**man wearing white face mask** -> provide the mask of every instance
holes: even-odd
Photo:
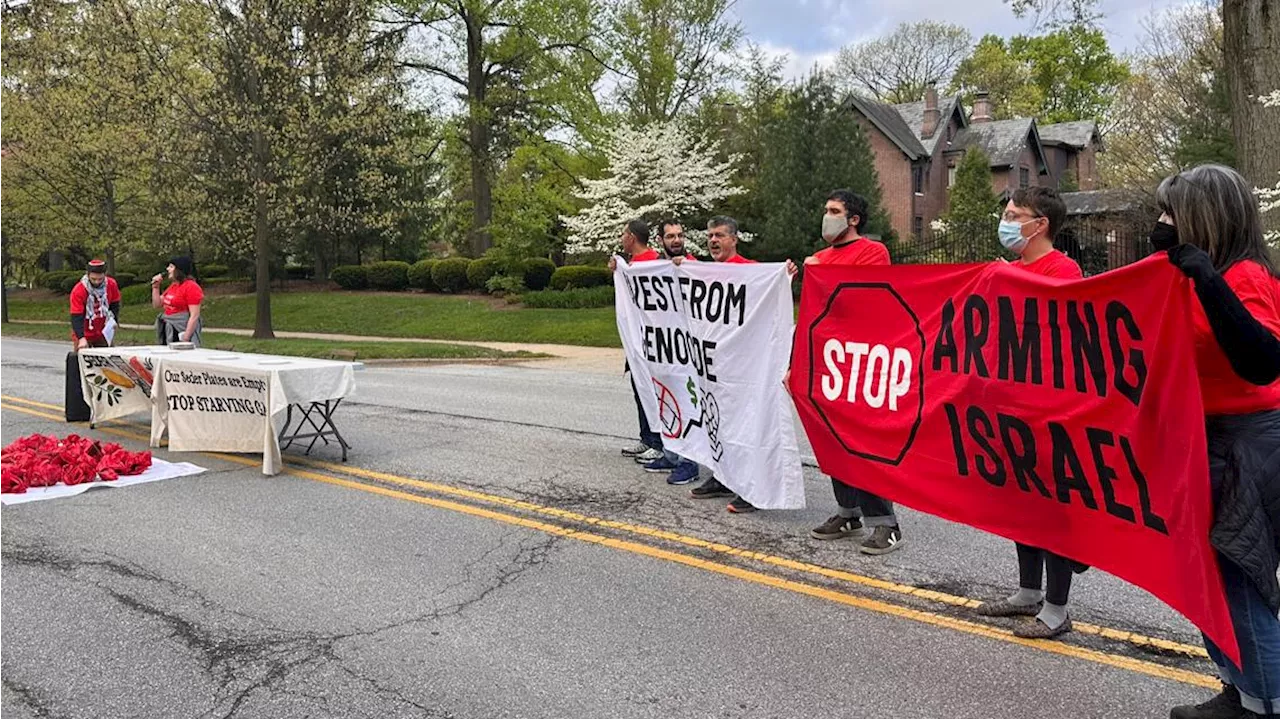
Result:
[[[1005,248],[1019,256],[1018,264],[1034,274],[1061,279],[1082,279],[1082,273],[1079,265],[1054,247],[1054,237],[1065,219],[1065,207],[1057,192],[1051,188],[1032,187],[1017,190],[1006,206],[998,230],[1000,242]]]

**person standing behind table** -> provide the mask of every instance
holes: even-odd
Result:
[[[1036,620],[1015,626],[1014,635],[1025,638],[1049,639],[1073,630],[1066,606],[1074,573],[1084,566],[1051,552],[1016,542],[1020,588],[1007,598],[982,604],[976,610],[979,615],[995,617],[1028,616]],[[1008,250],[1020,256],[1010,266],[1038,275],[1066,280],[1078,280],[1084,277],[1079,265],[1053,246],[1066,217],[1065,204],[1056,191],[1048,188],[1033,187],[1017,190],[1005,208],[999,228],[999,241]]]
[[[166,271],[171,283],[162,293],[160,289],[164,274],[157,274],[152,279],[152,303],[154,308],[163,308],[163,312],[156,318],[158,344],[167,345],[173,342],[191,342],[199,347],[202,327],[201,314],[203,291],[191,276],[193,269],[190,257],[180,256],[171,259]]]
[[[111,345],[118,325],[121,303],[121,295],[116,279],[107,276],[105,263],[100,259],[89,261],[86,273],[70,293],[69,302],[71,328],[77,350],[89,347],[107,347]]]
[[[1186,319],[1194,330],[1197,373],[1206,417],[1206,433],[1214,522],[1209,537],[1218,557],[1226,597],[1243,664],[1237,669],[1207,637],[1203,641],[1225,684],[1223,693],[1200,705],[1173,708],[1171,719],[1239,719],[1280,714],[1280,583],[1277,578],[1280,550],[1280,358],[1280,281],[1264,240],[1260,210],[1250,183],[1231,167],[1202,165],[1164,179],[1155,195],[1162,214],[1150,237],[1156,250],[1168,250],[1168,259],[1191,279],[1198,302]]]
[[[635,382],[633,374],[631,380],[634,397],[638,412],[639,430],[639,444],[626,446],[620,451],[624,456],[633,457],[637,463],[648,464],[664,457],[663,447],[661,435],[650,428]],[[649,228],[642,220],[636,219],[627,223],[622,232],[621,241],[622,249],[630,263],[659,260],[660,256],[649,244]],[[618,260],[616,255],[609,258],[608,265],[611,272],[616,272]],[[629,372],[629,365],[624,363],[624,373]]]
[[[890,264],[890,255],[883,244],[862,236],[870,205],[864,197],[846,189],[838,189],[831,192],[826,201],[822,223],[822,237],[830,246],[807,258],[804,264],[879,266]],[[831,540],[852,536],[866,525],[873,533],[858,547],[862,553],[876,555],[889,553],[901,547],[902,535],[892,502],[832,477],[832,485],[839,512],[809,533],[814,539]],[[784,382],[789,385],[790,369]]]

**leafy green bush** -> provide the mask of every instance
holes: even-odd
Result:
[[[555,265],[551,260],[544,258],[529,258],[522,263],[523,282],[528,289],[534,291],[543,290],[547,288],[556,269]]]
[[[471,260],[464,258],[450,258],[438,261],[431,271],[432,281],[442,292],[457,293],[467,288],[468,284],[467,276]]]
[[[56,292],[61,292],[65,280],[72,277],[78,278],[83,276],[84,272],[76,270],[57,270],[59,271],[44,272],[37,276],[34,282],[36,286]]]
[[[513,277],[506,275],[495,275],[486,282],[486,288],[490,294],[501,295],[518,295],[524,293],[527,289],[521,277]]]
[[[151,286],[148,282],[143,284],[137,284],[121,289],[121,301],[122,305],[128,305],[149,304],[151,300]]]
[[[128,287],[137,283],[138,279],[134,273],[126,272],[117,272],[113,277],[120,288]]]
[[[549,285],[551,290],[564,290],[574,288],[589,288],[612,284],[612,272],[606,267],[575,265],[557,268],[552,274]]]
[[[408,277],[409,263],[401,261],[382,261],[368,266],[368,285],[374,289],[388,291],[402,291],[408,288]]]
[[[217,277],[213,278],[203,279],[199,282],[203,286],[209,286],[239,283],[247,283],[251,292],[254,288],[252,282],[247,280],[230,277]]]
[[[285,268],[285,274],[288,280],[310,280],[314,275],[314,267],[309,265],[287,265]]]
[[[344,289],[353,290],[361,290],[367,288],[369,281],[368,271],[366,267],[358,265],[347,265],[335,268],[330,275],[330,279]]]
[[[436,265],[439,260],[433,259],[425,259],[417,262],[410,266],[408,273],[408,281],[410,287],[430,292],[439,291],[432,278],[432,268]]]
[[[202,279],[207,279],[226,276],[230,270],[226,265],[220,264],[207,264],[199,268]]]
[[[65,294],[69,294],[82,279],[83,275],[80,276],[66,277],[62,281],[59,291]]]
[[[470,288],[482,290],[486,289],[488,281],[498,273],[499,268],[498,264],[494,259],[488,258],[478,258],[470,261],[467,272],[467,277]]]
[[[583,309],[613,306],[615,294],[613,286],[598,286],[587,288],[574,288],[566,290],[548,290],[528,292],[520,296],[520,300],[526,307],[533,308],[562,309]]]

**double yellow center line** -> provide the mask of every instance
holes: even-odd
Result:
[[[283,474],[486,519],[580,541],[595,544],[873,612],[1160,678],[1212,689],[1221,686],[1217,677],[1062,642],[1023,639],[1002,628],[848,593],[629,540],[605,535],[592,530],[605,530],[651,541],[658,540],[707,552],[891,593],[958,607],[976,607],[979,601],[909,586],[713,542],[654,528],[615,521],[463,488],[344,465],[288,456]],[[1203,648],[1077,622],[1076,631],[1139,646],[1197,658],[1206,657]],[[62,423],[61,407],[5,394],[0,404],[4,409]],[[139,426],[129,424],[97,427],[96,431],[145,442],[149,434],[125,428]],[[205,456],[245,466],[259,468],[261,460],[221,453],[200,453]],[[569,526],[496,510],[479,503],[551,518],[578,526]],[[382,484],[428,492],[444,497],[426,496],[389,487]],[[376,484],[340,478],[334,474],[383,483]]]

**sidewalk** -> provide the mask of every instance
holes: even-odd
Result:
[[[553,369],[565,369],[605,374],[621,374],[624,362],[623,350],[619,348],[606,348],[569,345],[429,339],[400,337],[360,336],[356,335],[282,331],[276,330],[275,336],[281,338],[327,340],[339,342],[399,342],[466,345],[476,346],[511,352],[522,351],[550,355],[549,358],[512,363],[517,366],[526,366]],[[248,337],[252,336],[252,330],[205,327],[203,331],[222,333]],[[122,328],[140,330],[154,329],[154,325],[132,324],[121,324]]]

